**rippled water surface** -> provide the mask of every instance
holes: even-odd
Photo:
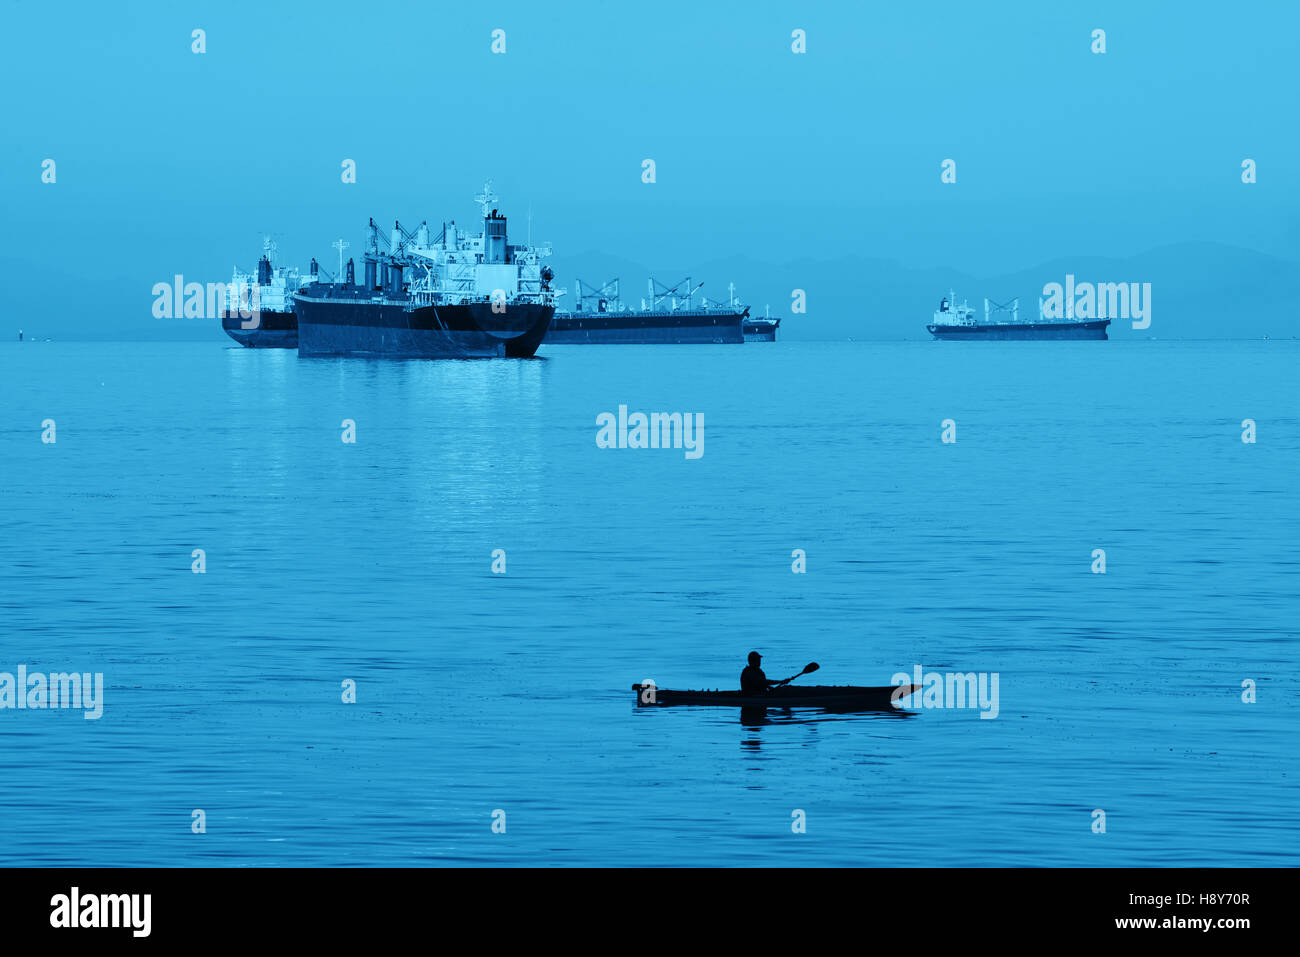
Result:
[[[294,353],[187,344],[6,343],[0,355],[0,670],[104,672],[104,716],[89,722],[78,711],[0,710],[0,864],[1224,865],[1300,863],[1296,798],[1300,343],[793,343],[668,347],[549,347],[537,361],[399,362],[299,359]],[[728,709],[636,709],[630,684],[651,677],[662,687],[732,687],[752,647],[775,678],[818,660],[818,683],[888,684],[896,671],[997,672],[1000,713],[991,721],[971,709],[920,709],[911,716],[771,711],[760,721]],[[597,449],[595,417],[618,409],[703,413],[705,452]],[[505,549],[507,574],[491,574],[492,550]],[[807,574],[791,573],[792,550],[806,550]],[[940,422],[957,422],[957,443],[940,442]],[[1258,442],[1241,442],[1244,418],[1257,420]],[[1090,573],[1095,548],[1106,550],[1106,575]],[[41,443],[42,420],[56,421],[57,442]],[[340,441],[343,419],[356,421],[356,444]],[[206,834],[191,833],[193,809],[206,812]],[[1241,702],[1244,680],[1257,681],[1257,703]],[[356,704],[340,701],[344,680],[356,681]],[[190,571],[197,548],[206,550],[206,574]],[[1106,811],[1106,834],[1093,833],[1094,810]]]

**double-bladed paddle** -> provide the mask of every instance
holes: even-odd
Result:
[[[820,669],[819,663],[812,662],[804,667],[802,671],[791,677],[775,683],[770,687],[781,687],[791,682],[802,675],[814,672]]]

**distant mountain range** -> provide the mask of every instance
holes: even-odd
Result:
[[[797,340],[869,340],[926,339],[925,324],[950,288],[980,313],[984,296],[1000,302],[1020,297],[1022,318],[1036,317],[1038,299],[1046,282],[1063,283],[1068,272],[1081,282],[1148,282],[1152,284],[1152,323],[1148,330],[1134,331],[1126,320],[1112,323],[1111,338],[1300,338],[1300,323],[1289,295],[1300,286],[1300,263],[1237,247],[1207,243],[1187,243],[1162,247],[1131,258],[1084,257],[1056,260],[996,276],[976,277],[954,267],[908,267],[886,259],[855,257],[768,263],[739,255],[688,266],[673,264],[648,266],[598,252],[554,256],[549,262],[557,274],[556,285],[570,290],[563,304],[572,304],[578,277],[594,285],[619,276],[625,302],[638,306],[651,275],[668,284],[690,275],[712,299],[725,299],[729,282],[759,317],[767,306],[782,319],[781,338]],[[22,328],[30,339],[211,339],[225,344],[217,320],[153,318],[151,287],[171,276],[80,278],[50,264],[0,260],[5,275],[20,278],[9,287],[0,334],[11,341]],[[806,291],[807,314],[791,315],[792,292],[797,288]],[[185,276],[187,280],[224,281],[231,273],[227,262],[208,277]],[[253,269],[251,258],[242,268]]]

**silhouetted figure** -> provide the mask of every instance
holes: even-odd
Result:
[[[769,681],[760,666],[762,656],[755,651],[748,654],[748,666],[742,670],[740,681],[742,692],[749,694],[765,694],[775,682]]]

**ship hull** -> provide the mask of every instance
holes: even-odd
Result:
[[[719,344],[742,343],[746,340],[742,330],[744,313],[696,312],[677,311],[661,313],[602,313],[594,312],[557,314],[546,338],[546,344]]]
[[[744,322],[742,330],[745,341],[776,342],[779,321],[752,320]]]
[[[927,329],[935,339],[953,341],[999,340],[1108,340],[1107,328],[1111,319],[1061,322],[988,324],[964,326],[927,324]]]
[[[517,303],[509,305],[503,312],[494,312],[490,302],[474,302],[451,305],[431,305],[408,310],[402,301],[296,295],[294,308],[298,316],[298,349],[301,356],[362,356],[412,358],[531,358],[547,333],[555,310],[550,304]]]
[[[248,348],[296,348],[298,344],[298,331],[297,318],[293,312],[262,311],[257,317],[258,321],[254,328],[244,328],[253,322],[253,318],[245,319],[226,313],[222,314],[222,329],[233,339],[241,345]]]

